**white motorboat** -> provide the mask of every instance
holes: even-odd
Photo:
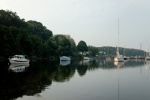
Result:
[[[62,56],[61,58],[60,56],[60,61],[70,61],[71,59],[71,58],[66,56]]]
[[[87,57],[82,58],[85,60],[91,60],[91,58]]]
[[[27,57],[23,55],[14,55],[14,56],[9,58],[9,62],[12,64],[29,64],[29,61],[31,60],[27,59]]]

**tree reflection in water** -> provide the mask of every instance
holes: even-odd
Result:
[[[64,66],[60,65],[60,62],[40,61],[35,62],[31,62],[30,66],[28,67],[27,71],[20,73],[16,73],[9,71],[8,72],[9,67],[8,65],[4,63],[0,63],[1,64],[0,77],[1,80],[0,85],[0,99],[3,100],[11,100],[16,99],[25,95],[30,96],[36,95],[36,96],[40,97],[39,92],[40,94],[43,90],[44,92],[46,88],[51,85],[53,81],[56,82],[63,82],[68,81],[73,77],[76,72],[82,77],[87,74],[87,71],[93,71],[99,69],[107,69],[105,70],[111,69],[115,69],[116,67],[113,62],[114,61],[110,61],[108,62],[104,60],[92,60],[86,61],[83,60],[79,61],[72,61],[67,65]],[[119,67],[122,68],[131,67],[144,65],[144,62],[142,61],[127,61],[129,62],[125,62],[123,67]]]

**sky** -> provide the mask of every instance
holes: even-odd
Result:
[[[87,45],[96,46],[96,47],[107,46],[111,46],[116,47],[118,43],[118,18],[119,20],[119,45],[120,47],[140,49],[140,48],[144,50],[150,51],[150,0],[0,0],[0,9],[9,10],[17,13],[17,14],[21,19],[23,18],[26,20],[24,21],[33,20],[40,22],[50,30],[52,31],[54,35],[57,34],[64,34],[69,35],[73,38],[77,45],[81,40],[82,40],[86,42]]]

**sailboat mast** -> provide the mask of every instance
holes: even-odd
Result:
[[[119,18],[118,20],[118,44],[117,49],[117,53],[119,53]]]

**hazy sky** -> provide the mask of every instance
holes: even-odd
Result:
[[[86,41],[87,45],[98,46],[96,47],[107,46],[116,46],[117,44],[118,23],[118,19],[119,17],[120,43],[120,47],[135,48],[140,49],[140,42],[142,45],[142,49],[146,49],[147,46],[150,52],[150,0],[0,0],[0,9],[9,10],[10,10],[17,13],[20,17],[20,18],[24,18],[26,21],[31,20],[35,20],[42,23],[45,26],[50,30],[53,31],[53,34],[66,34],[70,35],[75,41],[77,45],[80,40]]]

